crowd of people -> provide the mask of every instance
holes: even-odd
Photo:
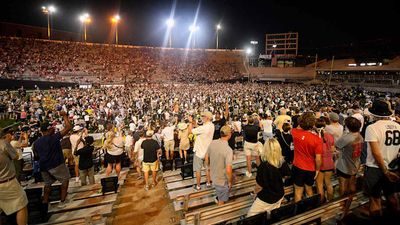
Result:
[[[201,169],[206,168],[206,187],[214,186],[217,194],[216,202],[221,205],[229,200],[229,191],[234,183],[232,167],[233,151],[237,150],[236,140],[242,135],[244,141],[243,150],[246,156],[247,166],[246,177],[254,177],[252,160],[256,160],[256,179],[259,191],[248,216],[279,207],[284,197],[284,179],[290,179],[294,186],[294,201],[299,202],[305,194],[312,197],[314,184],[323,202],[330,202],[334,197],[331,178],[334,173],[339,177],[340,196],[356,192],[357,174],[363,164],[364,172],[364,191],[370,198],[370,215],[379,215],[381,211],[380,197],[382,190],[392,209],[398,212],[399,171],[390,163],[398,157],[400,141],[399,99],[393,95],[352,88],[315,86],[291,84],[222,83],[206,84],[157,84],[141,83],[122,87],[98,89],[57,89],[43,91],[23,92],[1,91],[0,96],[0,117],[19,121],[17,129],[2,132],[0,147],[0,185],[13,185],[17,187],[15,167],[11,164],[21,150],[22,146],[32,146],[45,183],[43,203],[48,204],[49,185],[58,179],[62,184],[61,208],[65,203],[70,175],[66,165],[75,165],[76,182],[83,184],[93,183],[93,164],[92,155],[94,151],[92,133],[103,133],[106,166],[106,174],[110,175],[113,170],[119,175],[124,152],[136,166],[139,180],[144,176],[144,188],[148,190],[156,185],[161,155],[173,160],[175,150],[186,163],[189,149],[194,149],[193,170],[197,175],[194,190],[201,190]],[[0,188],[0,207],[7,215],[16,212],[23,218],[26,214],[26,198],[20,188]],[[19,144],[10,145],[12,140]],[[149,181],[150,170],[153,180]]]
[[[85,44],[80,42],[50,41],[44,40],[0,37],[0,78],[22,79],[26,77],[33,79],[45,79],[43,80],[101,83],[121,83],[125,81],[138,83],[159,80],[205,82],[240,78],[243,71],[243,58],[240,52],[227,50],[223,51],[168,49],[148,47],[126,46],[118,46],[99,44]]]

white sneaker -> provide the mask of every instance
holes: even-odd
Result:
[[[79,177],[76,177],[75,180],[76,183],[80,182],[79,181]]]
[[[195,185],[193,187],[195,191],[200,191],[201,190],[201,186]]]
[[[57,208],[62,209],[66,207],[67,205],[67,201],[62,202],[58,203]]]
[[[212,186],[211,183],[206,183],[206,187],[209,188]]]
[[[250,178],[252,177],[252,173],[251,173],[247,171],[246,170],[246,175],[249,179]]]

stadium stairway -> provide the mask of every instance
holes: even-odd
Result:
[[[119,193],[111,214],[107,216],[106,224],[125,225],[137,224],[155,225],[164,224],[162,225],[179,224],[180,215],[175,212],[164,187],[165,185],[160,171],[158,174],[158,183],[155,187],[151,187],[148,191],[144,191],[144,180],[142,179],[138,180],[136,170],[131,169],[128,174],[124,184]],[[150,174],[150,184],[152,183]]]

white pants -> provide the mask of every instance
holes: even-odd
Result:
[[[256,198],[248,212],[247,217],[253,216],[263,212],[268,211],[268,219],[270,216],[270,212],[274,209],[279,208],[283,199],[283,197],[275,203],[271,204],[267,203],[263,201],[258,198]]]

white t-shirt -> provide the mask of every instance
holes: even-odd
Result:
[[[331,125],[327,125],[325,129],[325,132],[331,134],[334,138],[335,142],[343,135],[343,131],[344,129],[342,125],[338,124],[337,125],[329,124]]]
[[[143,149],[141,148],[142,142],[146,139],[143,137],[141,137],[135,144],[134,148],[134,152],[137,153],[138,153],[138,159],[139,161],[143,161]]]
[[[90,116],[89,115],[85,115],[84,117],[84,121],[87,122],[91,121],[90,120]]]
[[[208,122],[203,125],[196,128],[192,130],[192,133],[196,135],[196,138],[193,151],[195,152],[196,156],[202,159],[204,159],[209,146],[213,138],[214,130],[214,125],[212,122]]]
[[[133,131],[131,132],[135,131],[136,127],[137,126],[133,123],[130,123],[129,126],[130,131]]]
[[[357,119],[361,122],[360,133],[362,131],[364,123],[364,118],[360,113],[356,113],[351,116]]]
[[[123,152],[125,144],[124,138],[121,136],[117,136],[113,138],[111,146],[111,149],[107,150],[108,154],[116,156],[121,155]]]
[[[174,135],[175,125],[171,126],[168,126],[163,129],[161,133],[161,134],[164,139],[164,141],[167,141],[174,140]]]
[[[240,125],[242,125],[240,121],[234,121],[233,123],[234,131],[235,131],[240,133],[242,129],[242,126]]]
[[[76,148],[76,144],[77,144],[80,137],[81,137],[81,133],[75,133],[70,136],[71,148],[74,154],[75,148],[77,149],[76,150],[80,149],[84,147],[84,143],[85,142],[81,141],[80,142],[77,148]],[[82,136],[82,140],[84,140],[85,136]]]
[[[395,122],[388,120],[379,120],[373,124],[369,125],[366,130],[365,139],[366,142],[378,142],[381,154],[383,159],[386,166],[394,159],[396,158],[399,151],[400,143],[400,125]],[[379,168],[371,152],[371,148],[368,143],[367,154],[366,165],[370,167],[374,167]]]
[[[133,145],[133,137],[131,135],[127,135],[125,138],[125,147],[129,148],[130,147]]]
[[[269,119],[265,120],[264,119],[260,121],[260,123],[262,127],[264,132],[267,133],[272,133],[273,131],[272,127],[273,121],[271,120],[267,120]]]

